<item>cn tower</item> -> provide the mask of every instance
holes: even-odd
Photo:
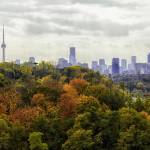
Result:
[[[2,61],[5,62],[5,51],[6,47],[5,40],[5,34],[4,25],[3,28],[3,41],[1,46],[2,50]]]

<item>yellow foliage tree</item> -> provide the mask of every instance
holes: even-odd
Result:
[[[17,109],[17,105],[19,104],[20,100],[20,96],[18,92],[14,89],[0,89],[0,103],[1,109],[3,106],[3,112],[7,113],[8,114],[12,113],[13,112]]]

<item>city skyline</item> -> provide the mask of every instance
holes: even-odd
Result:
[[[43,60],[50,60],[55,61],[61,56],[67,56],[68,52],[68,47],[75,46],[80,50],[78,53],[78,60],[85,62],[90,62],[94,59],[97,59],[101,57],[107,58],[108,62],[111,62],[111,57],[116,57],[127,56],[124,58],[129,60],[131,55],[136,54],[141,63],[145,60],[145,55],[149,52],[150,46],[149,42],[150,38],[149,6],[150,2],[146,0],[141,1],[137,0],[130,1],[126,0],[119,1],[117,0],[103,0],[99,1],[95,0],[87,0],[89,1],[81,0],[58,0],[54,1],[40,0],[6,0],[4,1],[0,0],[1,4],[0,9],[0,18],[1,30],[3,23],[6,28],[7,50],[7,60],[11,61],[17,58],[19,58],[24,61],[31,56],[35,56],[38,61]]]
[[[104,58],[99,58],[99,60],[91,60],[93,61],[89,64],[85,62],[79,62],[76,56],[76,47],[70,47],[69,52],[69,58],[67,59],[63,57],[60,57],[58,60],[57,65],[56,63],[56,68],[61,69],[63,69],[67,67],[74,66],[79,66],[85,68],[91,68],[92,70],[100,72],[101,74],[110,75],[110,74],[115,75],[119,75],[125,74],[123,75],[134,74],[150,74],[150,53],[147,54],[147,58],[145,62],[146,63],[144,63],[137,61],[137,56],[131,56],[131,61],[129,62],[128,63],[127,59],[122,59],[114,57],[112,59],[111,65],[107,64]],[[31,62],[30,60],[29,62]]]
[[[124,69],[126,68],[130,68],[129,63],[130,62],[131,64],[142,63],[150,63],[150,53],[148,53],[147,57],[147,61],[142,62],[138,62],[137,60],[137,56],[131,56],[131,58],[129,62],[128,61],[127,59],[118,57],[112,57],[112,62],[110,64],[105,62],[107,62],[107,60],[103,57],[99,58],[98,62],[97,60],[92,60],[91,66],[91,68],[95,68],[93,67],[92,66],[94,65],[112,65],[112,73],[113,71],[115,75],[116,69],[117,68],[113,68],[113,63],[113,61],[115,65],[114,66],[118,65],[124,68]],[[64,57],[60,58],[59,57],[58,63],[59,65],[59,61],[62,62],[60,61],[64,62],[65,60],[65,63],[69,63],[71,65],[76,65],[80,63],[81,66],[83,65],[84,67],[84,65],[89,66],[89,63],[87,62],[82,62],[81,64],[80,61],[77,61],[76,51],[76,47],[75,46],[71,46],[69,51],[70,51],[69,55],[68,60],[65,58]],[[6,52],[5,48],[6,50],[5,35],[5,29],[3,24],[2,45],[1,43],[2,53],[2,62],[5,62],[6,60]],[[33,63],[34,62],[35,64],[35,58],[34,56],[30,56],[29,58],[29,62]],[[17,58],[16,58],[15,62],[14,60],[12,61],[17,63],[15,64],[20,64],[21,62],[21,60]],[[117,71],[118,72],[120,72],[120,68],[118,68]],[[58,62],[55,60],[54,64],[55,64]],[[96,70],[98,69],[94,69],[92,70]],[[117,61],[117,65],[116,63]]]

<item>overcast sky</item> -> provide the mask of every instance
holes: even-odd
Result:
[[[23,61],[28,60],[28,57],[33,56],[35,57],[37,61],[43,60],[52,61],[56,61],[60,57],[68,58],[69,47],[74,45],[77,49],[77,53],[78,61],[85,62],[89,62],[92,60],[97,60],[100,58],[105,58],[109,64],[112,57],[116,57],[125,58],[129,60],[131,55],[137,55],[139,61],[145,62],[150,51],[150,0],[85,0],[0,0],[0,16],[1,42],[2,40],[2,25],[5,24],[7,51],[7,60],[11,61],[18,58]]]

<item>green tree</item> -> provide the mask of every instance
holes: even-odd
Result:
[[[31,134],[30,132],[29,139],[28,138],[30,145],[30,149],[33,150],[48,150],[48,145],[46,143],[42,143],[42,137],[43,133],[39,132],[32,132]]]
[[[150,148],[150,142],[149,140],[150,136],[150,132],[149,128],[148,130],[141,130],[137,128],[133,125],[134,126],[130,126],[130,128],[125,131],[120,133],[120,138],[118,139],[117,148],[119,150],[134,150],[132,149],[139,150],[149,150]]]
[[[68,140],[62,145],[62,149],[65,150],[92,150],[93,148],[94,143],[92,139],[92,132],[93,131],[89,130],[80,129],[78,130],[72,133],[74,134],[70,135]]]
[[[9,128],[8,124],[4,119],[0,119],[0,149],[4,150],[8,150],[9,149],[11,145],[10,144],[10,139]]]

